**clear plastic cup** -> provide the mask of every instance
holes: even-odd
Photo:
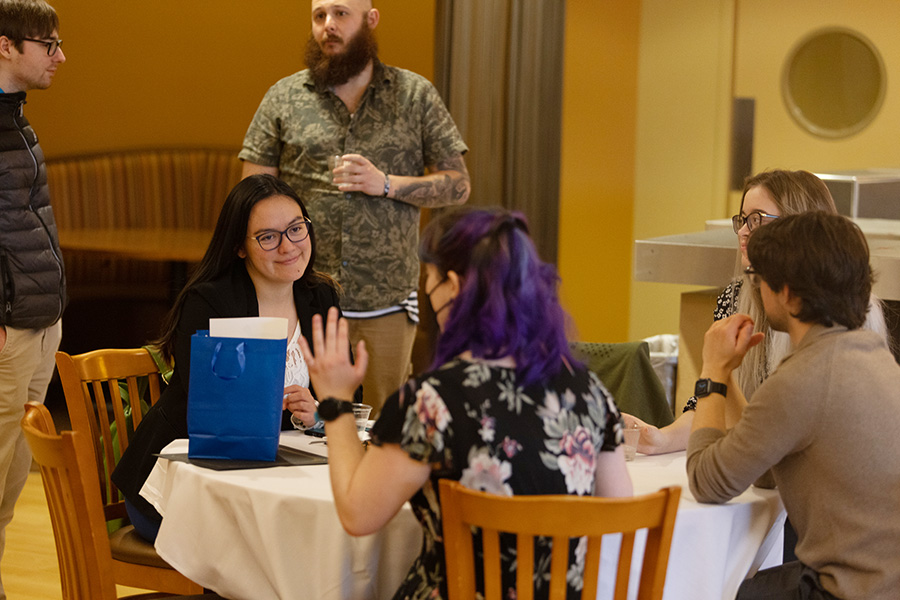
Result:
[[[353,412],[357,427],[358,432],[364,432],[368,423],[369,416],[372,410],[372,405],[353,403]]]

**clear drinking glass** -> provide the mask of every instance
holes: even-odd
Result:
[[[330,175],[333,183],[335,178],[333,171],[337,168],[343,165],[343,160],[342,155],[339,154],[335,155],[329,155],[327,160],[328,168]]]
[[[641,432],[641,428],[627,428],[623,430],[624,436],[624,441],[625,457],[626,461],[634,460],[636,454],[637,446],[639,442]]]

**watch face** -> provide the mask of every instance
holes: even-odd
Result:
[[[317,411],[321,418],[327,421],[332,420],[337,417],[336,411],[336,407],[332,402],[324,401],[319,404]]]
[[[727,394],[727,388],[726,384],[715,382],[707,378],[696,380],[694,395],[698,398],[706,397],[714,393],[718,393],[724,396]]]

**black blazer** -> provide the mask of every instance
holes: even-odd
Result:
[[[113,472],[112,480],[128,500],[143,512],[153,511],[152,507],[138,493],[158,460],[154,455],[175,439],[188,437],[187,426],[188,384],[190,369],[190,340],[195,331],[209,329],[209,318],[251,317],[260,315],[255,289],[243,262],[239,261],[229,273],[217,280],[197,284],[188,291],[176,330],[173,374],[169,384],[156,404],[150,409],[130,440],[129,445]],[[294,283],[294,298],[302,335],[311,343],[312,315],[319,314],[325,316],[329,308],[339,304],[336,290],[327,284],[309,285],[301,280]],[[285,410],[282,421],[282,429],[292,429],[289,412]],[[362,392],[361,387],[356,390],[355,401],[361,402]]]

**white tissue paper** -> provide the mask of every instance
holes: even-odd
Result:
[[[209,323],[209,333],[211,337],[270,339],[287,339],[288,320],[280,317],[245,317],[243,318],[210,318]]]

